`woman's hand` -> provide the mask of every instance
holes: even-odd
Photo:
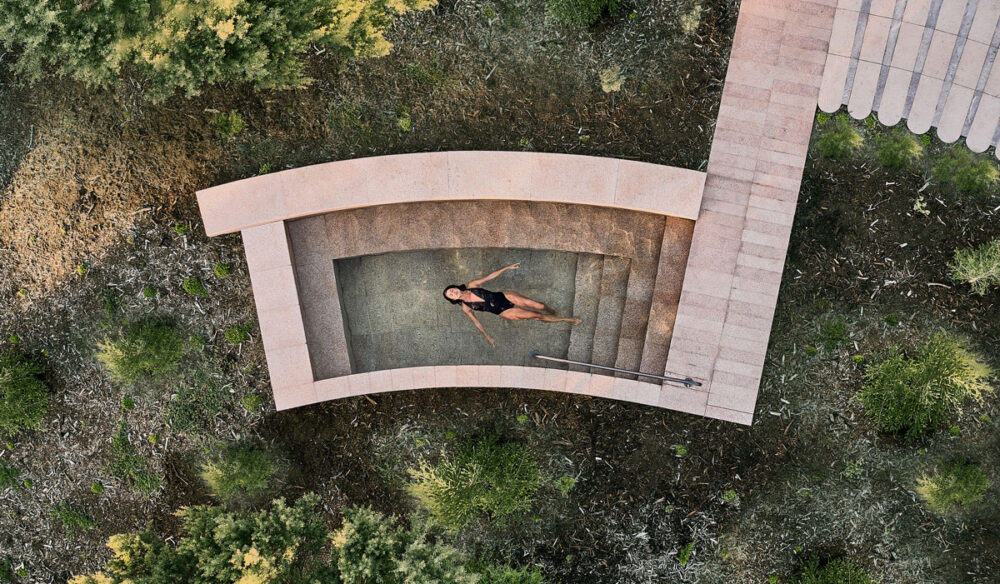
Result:
[[[504,269],[507,270],[515,269],[519,268],[519,262],[515,263],[505,267]]]
[[[494,339],[491,337],[487,336],[486,339],[488,343],[489,343],[491,347],[495,347],[495,339]]]

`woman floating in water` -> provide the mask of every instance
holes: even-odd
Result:
[[[484,277],[471,281],[465,285],[449,285],[444,289],[443,296],[453,304],[461,303],[463,312],[469,317],[491,346],[495,346],[495,340],[489,336],[477,318],[472,314],[472,310],[490,312],[509,320],[538,320],[544,322],[568,322],[574,325],[582,322],[577,318],[559,317],[554,310],[542,303],[531,299],[517,292],[509,290],[494,292],[479,287],[484,283],[497,277],[505,271],[518,268],[519,262],[500,269]]]

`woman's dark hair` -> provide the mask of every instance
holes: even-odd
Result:
[[[465,291],[467,289],[465,285],[449,285],[444,289],[443,294],[446,300],[447,300],[453,304],[458,304],[462,302],[461,300],[455,300],[448,298],[446,294],[449,289],[455,288],[461,291]]]

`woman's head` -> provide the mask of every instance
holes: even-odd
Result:
[[[467,289],[465,285],[449,285],[444,289],[443,294],[446,299],[453,304],[457,304],[461,302],[461,292]]]

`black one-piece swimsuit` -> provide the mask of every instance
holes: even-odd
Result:
[[[473,310],[480,311],[490,312],[498,315],[506,310],[516,306],[501,292],[494,292],[481,288],[470,288],[468,290],[477,296],[483,298],[483,302],[463,302]]]

